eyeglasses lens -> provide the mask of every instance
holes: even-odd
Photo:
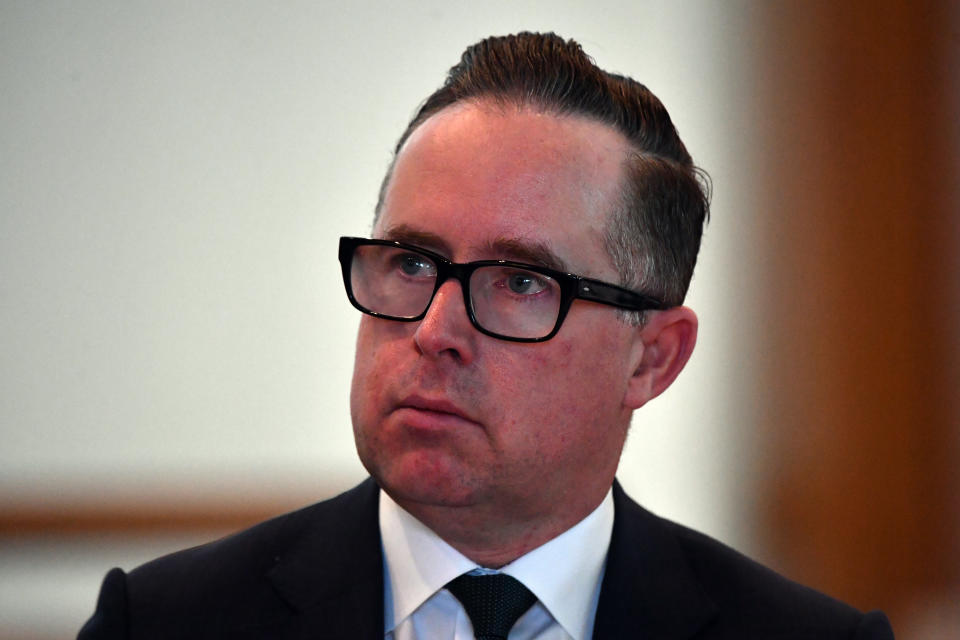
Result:
[[[359,304],[370,311],[399,318],[413,318],[419,316],[429,304],[435,287],[437,268],[433,261],[425,256],[399,248],[381,245],[362,245],[355,248],[351,269],[351,284],[354,296]]]
[[[553,330],[560,309],[562,294],[560,284],[545,274],[509,266],[495,265],[476,268],[471,275],[469,285],[470,301],[477,324],[489,332],[508,337],[534,339],[546,336]],[[355,248],[351,268],[351,285],[354,297],[359,305],[370,311],[400,319],[419,317],[429,305],[437,285],[438,267],[430,257],[410,250],[384,245],[362,245]]]
[[[485,329],[498,334],[520,338],[540,338],[550,333],[556,322],[561,301],[561,290],[559,284],[548,276],[532,271],[503,266],[485,266],[477,269],[472,275],[470,282],[471,299],[477,321]]]

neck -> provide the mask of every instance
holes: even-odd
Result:
[[[441,538],[459,552],[480,566],[493,569],[499,569],[564,532],[577,524],[599,506],[609,489],[609,484],[599,492],[586,496],[578,496],[575,504],[570,502],[571,497],[551,504],[563,504],[563,510],[552,509],[548,514],[529,514],[524,518],[513,517],[500,506],[492,508],[481,504],[458,506],[427,504],[406,500],[401,497],[391,495],[400,506],[432,530]]]

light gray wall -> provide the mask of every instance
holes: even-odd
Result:
[[[164,2],[5,2],[0,5],[0,397],[0,498],[33,500],[96,495],[239,494],[348,486],[364,475],[353,450],[347,401],[356,318],[342,291],[334,249],[339,234],[368,234],[376,192],[392,146],[419,101],[435,88],[466,45],[489,34],[548,29],[579,40],[602,67],[631,75],[648,85],[667,105],[689,150],[714,179],[714,208],[689,303],[701,316],[700,344],[688,369],[668,393],[637,413],[620,474],[628,490],[650,507],[746,548],[751,545],[749,519],[749,447],[748,340],[751,324],[750,119],[751,66],[745,4],[710,2],[430,2]],[[67,627],[91,609],[100,573],[121,560],[104,551],[102,568],[73,600],[63,597]]]

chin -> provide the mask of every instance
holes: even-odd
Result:
[[[475,502],[477,483],[475,478],[447,460],[437,460],[435,455],[425,460],[423,456],[405,455],[385,465],[370,464],[364,463],[368,470],[382,488],[400,505],[414,504],[453,507],[466,506]]]

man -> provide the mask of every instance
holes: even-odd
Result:
[[[644,86],[597,69],[576,44],[548,33],[487,39],[467,50],[442,87],[427,100],[400,139],[378,203],[372,239],[341,238],[340,258],[349,299],[362,311],[350,405],[358,451],[373,479],[345,494],[214,543],[156,560],[129,573],[112,570],[81,638],[492,638],[530,639],[589,638],[892,638],[883,614],[865,614],[778,576],[704,536],[654,517],[627,498],[613,479],[633,411],[665,390],[685,366],[696,340],[697,318],[682,302],[692,274],[708,206],[706,190],[664,107]]]

